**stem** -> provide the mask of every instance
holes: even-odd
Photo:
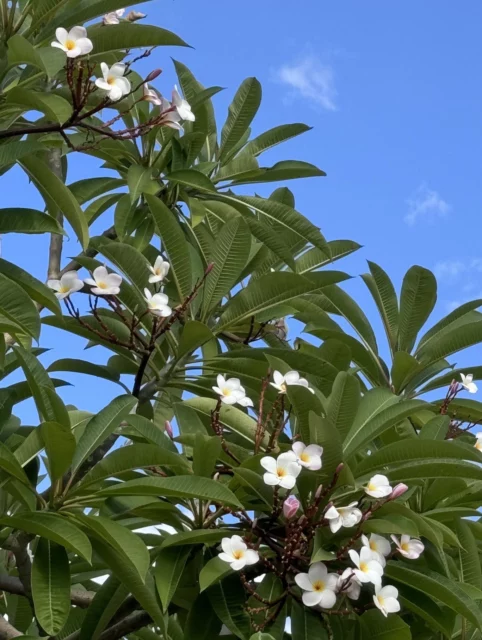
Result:
[[[0,640],[8,640],[11,638],[19,637],[23,635],[23,634],[7,622],[3,616],[0,616]]]
[[[63,236],[60,234],[51,234],[49,251],[48,274],[48,279],[58,279],[60,275],[60,268],[63,243]],[[50,169],[59,179],[63,180],[61,159],[62,159],[60,148],[53,148],[48,151],[47,162]],[[61,211],[57,210],[54,216],[62,228],[63,225],[63,215]]]

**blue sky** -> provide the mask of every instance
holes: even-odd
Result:
[[[482,89],[480,78],[482,3],[468,0],[460,7],[449,1],[397,2],[347,0],[337,3],[306,0],[298,5],[278,0],[244,0],[242,4],[217,0],[157,0],[139,7],[149,14],[147,21],[179,33],[194,49],[159,48],[141,67],[146,73],[155,66],[164,69],[155,86],[168,95],[175,80],[170,55],[186,63],[205,86],[220,85],[228,89],[213,99],[221,122],[238,84],[247,76],[256,75],[263,85],[263,103],[252,130],[255,134],[281,123],[306,122],[313,130],[262,157],[269,165],[283,158],[311,161],[327,172],[327,178],[291,182],[299,210],[317,224],[328,239],[350,238],[365,246],[361,251],[337,265],[355,276],[366,270],[366,258],[382,264],[399,287],[404,272],[414,263],[433,269],[440,279],[437,316],[444,314],[457,303],[482,295],[482,253],[480,246],[482,187],[479,151],[482,147]],[[3,238],[2,256],[27,268],[40,278],[45,278],[47,238],[8,235]],[[109,384],[69,375],[77,386],[63,393],[66,400],[91,409],[99,408],[118,391]],[[42,207],[40,199],[19,170],[2,177],[4,206]],[[68,355],[82,357],[82,341],[46,330],[41,343],[56,350],[45,362]],[[94,174],[95,163],[78,155],[70,160],[69,182]],[[368,299],[359,278],[346,285],[362,304]],[[97,348],[87,356],[94,361],[105,362],[105,355]],[[77,248],[73,239],[66,244],[65,256],[76,255]],[[476,362],[477,349],[466,362]],[[88,395],[79,401],[80,390]]]

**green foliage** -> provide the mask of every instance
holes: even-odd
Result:
[[[278,125],[252,138],[251,126],[261,105],[262,91],[257,78],[244,79],[231,100],[226,120],[218,125],[214,105],[219,86],[205,88],[182,62],[173,62],[180,86],[195,119],[183,117],[182,130],[166,126],[166,107],[143,100],[143,79],[130,67],[131,93],[114,102],[92,87],[100,64],[125,60],[126,51],[161,46],[187,46],[180,37],[157,26],[130,21],[127,13],[118,24],[102,25],[102,15],[120,9],[119,0],[43,0],[7,3],[0,17],[5,46],[0,71],[0,170],[6,182],[11,167],[21,166],[44,201],[46,210],[0,209],[0,234],[47,234],[51,241],[48,281],[75,269],[82,278],[104,264],[122,277],[119,293],[94,296],[87,285],[61,302],[48,286],[16,264],[0,259],[0,561],[1,612],[18,631],[12,637],[73,639],[212,640],[226,636],[250,640],[320,639],[475,640],[481,637],[482,453],[474,445],[473,427],[482,421],[481,402],[461,397],[460,369],[452,369],[460,351],[482,342],[481,299],[466,303],[426,328],[438,294],[434,274],[417,265],[407,271],[399,294],[383,268],[371,261],[363,278],[373,305],[367,310],[343,289],[349,275],[330,266],[361,247],[351,240],[330,240],[297,209],[294,194],[284,185],[258,194],[251,185],[325,176],[320,168],[300,160],[283,160],[264,167],[263,153],[311,129],[300,123]],[[412,559],[393,548],[382,581],[397,588],[401,610],[384,616],[374,605],[374,587],[365,583],[357,603],[339,592],[332,608],[305,607],[295,577],[319,561],[338,576],[352,564],[347,554],[369,535],[409,535],[422,541],[425,551]],[[266,457],[288,452],[296,441],[323,447],[322,468],[299,468],[291,494],[300,500],[293,515],[283,513],[287,490],[265,482]],[[117,385],[96,415],[87,412],[81,386],[74,407],[62,401],[63,374],[84,374]],[[49,46],[57,27],[69,28],[87,22],[93,53],[68,64],[64,53]],[[102,364],[61,352],[42,332],[43,325],[85,339],[87,348],[102,346]],[[262,558],[238,571],[219,557],[219,546],[237,534]],[[67,179],[78,152],[101,161],[100,173],[72,183]],[[375,475],[408,485],[407,492],[377,498],[369,491]],[[328,510],[355,503],[360,519],[334,531]],[[15,414],[17,404],[31,397],[39,415],[24,425]],[[274,389],[274,375],[298,371],[304,382]],[[287,335],[286,317],[300,322],[305,340]],[[381,318],[387,346],[369,321],[375,309]],[[59,248],[67,234],[72,263],[61,263]],[[41,356],[53,344],[55,356],[47,368]],[[155,277],[158,256],[170,266]],[[474,380],[482,379],[482,366],[473,366]],[[95,237],[95,231],[105,218],[105,232]],[[291,617],[291,635],[285,633],[286,618]],[[115,115],[102,120],[106,105]],[[214,387],[223,387],[223,403]],[[93,579],[106,575],[102,587]],[[11,384],[12,372],[23,378]]]

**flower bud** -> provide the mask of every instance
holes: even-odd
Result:
[[[390,499],[393,500],[399,497],[405,493],[408,489],[410,487],[402,483],[398,483],[394,488],[390,496]]]
[[[173,431],[172,428],[170,421],[166,420],[165,423],[165,430],[170,438],[173,439],[174,437]]]
[[[126,18],[129,22],[134,22],[138,20],[142,19],[146,17],[146,14],[136,11],[132,10],[134,11],[130,11]]]
[[[207,275],[211,272],[214,267],[214,263],[212,262],[210,263],[209,263],[205,271],[205,275]]]
[[[155,79],[162,73],[162,69],[159,69],[159,68],[150,72],[148,76],[146,77],[145,82],[151,82]]]
[[[315,499],[318,499],[321,495],[323,489],[323,485],[320,485],[317,489],[315,493]]]
[[[293,518],[296,514],[300,506],[300,502],[294,495],[290,495],[283,503],[283,513],[286,518],[289,519]]]
[[[335,474],[340,474],[344,467],[344,463],[342,461],[337,467],[335,471]]]

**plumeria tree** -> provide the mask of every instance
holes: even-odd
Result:
[[[168,100],[159,69],[139,74],[156,47],[186,45],[177,35],[147,23],[145,14],[119,6],[119,0],[0,0],[2,47],[0,53],[0,165],[5,187],[12,168],[25,172],[46,203],[44,210],[0,208],[0,233],[49,234],[48,273],[31,275],[18,264],[0,258],[0,527],[0,638],[79,640],[213,640],[221,636],[249,640],[482,639],[481,501],[482,497],[482,405],[476,400],[482,366],[454,370],[457,352],[482,342],[481,299],[462,305],[418,337],[436,302],[436,283],[432,273],[416,265],[406,273],[399,297],[385,270],[371,262],[364,278],[384,325],[390,362],[380,355],[377,338],[363,310],[340,286],[349,276],[331,265],[360,247],[351,240],[329,240],[295,208],[294,194],[282,184],[292,179],[324,176],[320,168],[291,159],[263,166],[262,152],[309,130],[303,123],[279,125],[253,138],[250,127],[262,100],[258,80],[248,77],[236,91],[219,134],[212,99],[221,88],[203,86],[181,62],[174,62],[179,81]],[[113,399],[95,415],[80,405],[66,405],[62,398],[63,374],[72,372],[110,381]],[[105,359],[102,365],[65,353],[45,367],[42,326],[81,337]],[[95,175],[71,183],[68,166],[84,154],[103,162]],[[38,416],[27,426],[16,416],[17,404],[32,397]],[[62,257],[65,235],[80,243],[74,259]],[[295,318],[303,329],[292,339],[286,318]],[[277,186],[268,198],[254,190],[271,182]],[[106,230],[94,236],[92,224],[104,220]],[[9,374],[21,372],[24,380],[11,384]],[[162,47],[154,55],[166,62]]]

